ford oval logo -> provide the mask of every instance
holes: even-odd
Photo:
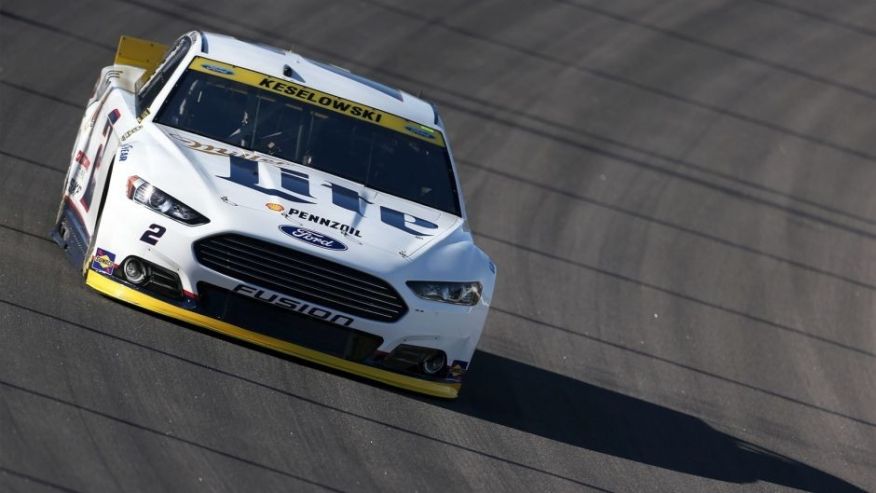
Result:
[[[424,128],[419,128],[412,125],[408,125],[404,128],[410,132],[425,138],[434,140],[435,138],[434,134],[431,131]]]
[[[312,245],[330,250],[341,251],[347,250],[347,246],[339,241],[321,233],[299,227],[284,225],[278,228],[286,234],[294,238]]]
[[[216,65],[206,64],[202,64],[201,66],[206,69],[215,72],[226,75],[232,75],[234,74],[233,70],[222,67]]]

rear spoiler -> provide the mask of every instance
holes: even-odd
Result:
[[[144,69],[145,73],[141,76],[140,81],[145,81],[149,78],[158,66],[168,49],[167,45],[156,42],[123,35],[120,38],[115,57],[114,64],[138,67]]]

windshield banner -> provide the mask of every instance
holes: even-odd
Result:
[[[305,103],[375,124],[445,148],[442,134],[436,130],[368,106],[313,89],[285,79],[274,77],[236,66],[200,57],[196,57],[188,67],[192,70],[235,81],[255,87]]]

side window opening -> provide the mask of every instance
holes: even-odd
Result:
[[[138,115],[142,116],[144,111],[150,106],[169,78],[179,65],[191,46],[191,39],[187,36],[182,36],[165,57],[152,77],[137,94],[136,102],[137,106],[136,110]]]

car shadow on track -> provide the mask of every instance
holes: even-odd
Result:
[[[851,484],[806,465],[718,431],[699,419],[683,413],[486,352],[478,351],[473,359],[473,368],[466,376],[464,390],[456,401],[431,401],[441,407],[501,425],[568,444],[662,468],[733,483],[749,483],[760,481],[811,491],[864,491]]]
[[[457,400],[445,400],[419,395],[303,360],[147,311],[134,305],[133,309],[175,325],[305,366],[336,374],[449,410],[567,444],[666,469],[723,481],[743,484],[761,481],[808,491],[855,492],[865,491],[839,478],[716,430],[698,418],[658,405],[480,350],[473,357],[473,367],[466,375],[463,390]]]

